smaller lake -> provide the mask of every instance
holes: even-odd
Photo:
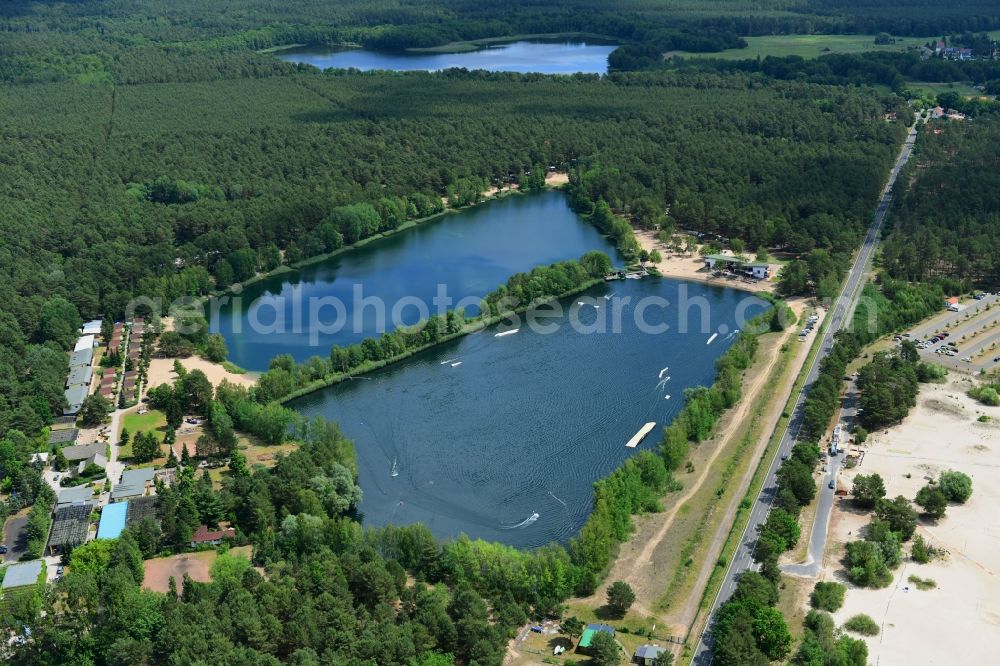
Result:
[[[367,70],[420,71],[436,71],[451,68],[461,68],[503,72],[556,74],[592,73],[603,74],[608,71],[608,56],[617,46],[574,42],[552,42],[518,41],[462,53],[419,53],[374,51],[362,49],[297,49],[278,52],[275,56],[285,61],[312,65],[324,69],[331,68]]]

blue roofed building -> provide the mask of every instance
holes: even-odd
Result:
[[[119,537],[121,533],[125,528],[128,502],[119,502],[117,503],[109,504],[102,510],[100,522],[98,528],[97,539],[114,539]]]

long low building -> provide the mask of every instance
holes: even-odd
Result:
[[[93,375],[93,369],[88,365],[84,366],[71,368],[66,384],[67,388],[75,386],[83,386],[89,389]]]
[[[78,339],[74,348],[74,352],[80,351],[89,348],[93,349],[95,342],[95,335],[85,335],[78,338]]]
[[[67,416],[75,416],[80,410],[84,401],[89,393],[89,387],[82,385],[75,385],[68,388],[64,391],[64,396],[68,405],[62,413]]]
[[[92,364],[94,355],[94,351],[93,347],[88,348],[73,352],[70,358],[69,368],[86,367],[90,367]]]

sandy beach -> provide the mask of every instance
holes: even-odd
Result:
[[[705,267],[704,260],[695,248],[689,254],[676,254],[656,237],[656,231],[636,230],[635,235],[641,248],[651,252],[655,249],[661,253],[661,261],[654,265],[663,276],[685,280],[699,281],[751,292],[773,292],[777,285],[776,277],[782,264],[770,263],[770,276],[767,280],[757,281],[746,281],[713,277]]]
[[[862,463],[841,477],[849,489],[856,474],[880,473],[884,480],[889,498],[901,495],[912,499],[920,487],[943,470],[954,469],[968,474],[973,480],[973,495],[965,505],[949,505],[946,516],[937,522],[921,520],[917,531],[926,541],[947,551],[947,557],[922,565],[908,560],[909,544],[904,545],[905,558],[889,587],[879,590],[849,588],[844,607],[834,615],[839,625],[858,612],[868,614],[881,625],[881,635],[868,639],[869,662],[885,666],[912,664],[994,664],[1000,651],[1000,514],[995,510],[1000,501],[1000,407],[985,407],[965,395],[970,380],[953,376],[943,385],[923,385],[917,404],[903,424],[869,436]],[[852,507],[849,500],[840,500],[834,510],[831,525],[831,543],[824,561],[823,579],[845,581],[841,562],[844,542],[855,539],[870,517]],[[936,582],[934,590],[920,591],[907,579],[911,574]],[[991,418],[987,423],[976,420],[984,414]]]
[[[229,372],[222,365],[211,362],[197,356],[193,356],[188,358],[178,359],[183,367],[189,371],[197,369],[205,373],[212,385],[216,386],[224,379],[238,385],[249,387],[255,383],[256,376],[249,373],[239,374]],[[150,362],[148,373],[148,386],[151,388],[164,383],[172,383],[177,376],[173,369],[175,359],[153,358]]]

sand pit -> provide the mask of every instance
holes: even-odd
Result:
[[[636,230],[635,235],[641,247],[651,253],[654,249],[660,252],[662,260],[654,265],[663,276],[686,280],[705,282],[751,292],[774,291],[777,285],[776,277],[781,267],[781,264],[770,264],[770,279],[758,281],[747,281],[717,277],[713,277],[712,273],[706,270],[704,260],[695,249],[685,254],[676,254],[657,238],[654,231]]]
[[[178,359],[183,367],[189,371],[197,369],[203,371],[213,386],[218,386],[223,379],[235,384],[249,387],[255,384],[255,376],[249,373],[239,374],[229,372],[222,365],[211,362],[199,357],[193,356],[188,358]],[[174,359],[153,358],[150,362],[148,373],[150,388],[166,383],[172,383],[177,377],[173,370]]]
[[[973,479],[974,494],[965,505],[950,505],[944,518],[937,522],[921,521],[917,531],[930,543],[949,552],[945,559],[922,565],[907,560],[894,573],[893,583],[883,590],[849,588],[844,607],[834,615],[839,625],[856,613],[867,613],[883,627],[880,635],[869,639],[869,662],[884,666],[918,664],[995,664],[1000,653],[1000,513],[996,512],[1000,495],[1000,407],[984,407],[965,395],[969,381],[952,377],[945,385],[922,385],[917,406],[901,425],[870,436],[862,465],[843,474],[849,488],[856,473],[878,473],[884,478],[889,498],[901,494],[912,499],[928,477],[935,477],[944,469],[963,471]],[[837,502],[831,526],[831,542],[824,565],[824,579],[844,578],[840,560],[844,543],[855,538],[870,517],[851,508],[849,502]],[[910,575],[936,581],[936,588],[922,592],[907,580]],[[992,421],[980,424],[976,418],[985,413]],[[903,548],[908,557],[908,543]]]
[[[187,574],[192,580],[199,582],[210,582],[210,566],[217,556],[215,551],[205,551],[197,553],[182,554],[164,558],[158,558],[144,561],[144,578],[142,587],[148,590],[165,593],[169,590],[169,578],[174,577],[178,592],[181,592],[183,576]]]
[[[210,572],[212,564],[218,556],[218,552],[214,550],[192,553],[187,553],[144,561],[144,578],[142,587],[148,590],[165,593],[169,590],[169,577],[174,577],[179,594],[182,590],[182,581],[185,573],[193,580],[199,582],[207,582],[211,580]],[[229,549],[229,554],[250,559],[252,550],[251,546],[242,546]]]

